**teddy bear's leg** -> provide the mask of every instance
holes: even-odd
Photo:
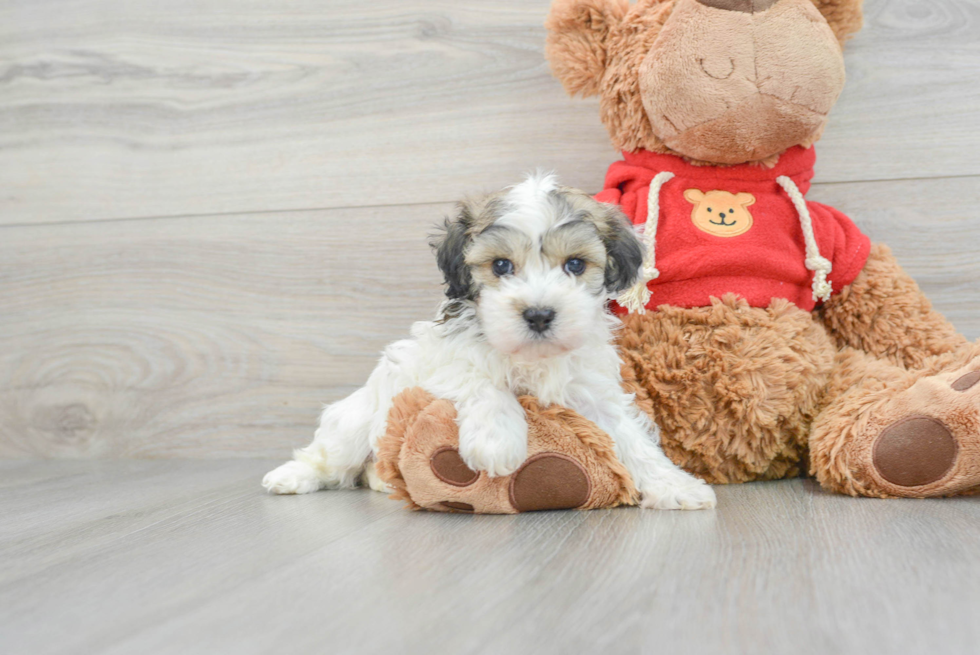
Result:
[[[457,413],[452,401],[436,399],[422,389],[412,387],[394,398],[385,435],[378,441],[377,474],[390,488],[393,498],[408,501],[413,508],[445,512],[502,514],[551,509],[594,509],[636,504],[638,494],[627,470],[617,458],[614,441],[593,423],[568,409],[556,406],[542,408],[534,398],[520,398],[520,405],[527,414],[529,456],[513,475],[491,477],[468,467],[460,454]]]
[[[940,313],[933,310],[930,302],[910,276],[904,272],[887,246],[874,244],[868,260],[858,278],[841,292],[827,302],[822,312],[824,322],[841,347],[851,347],[911,369],[919,369],[928,358],[956,351],[970,345]]]
[[[823,313],[824,322],[841,347],[827,393],[828,404],[815,421],[809,442],[811,471],[825,487],[854,495],[927,497],[954,494],[980,485],[980,370],[980,346],[972,344],[935,310],[913,280],[901,269],[886,246],[875,246],[860,276],[837,297],[828,302]]]
[[[980,346],[972,346],[928,360],[921,370],[911,371],[852,348],[845,348],[838,354],[835,372],[827,397],[834,399],[815,420],[809,444],[811,472],[825,488],[853,495],[885,497],[929,497],[955,494],[980,486]]]
[[[660,426],[663,451],[677,464],[713,485],[799,476],[812,421],[821,408],[836,349],[825,329],[811,315],[785,300],[776,300],[767,308],[753,308],[743,299],[729,295],[707,307],[690,309],[662,306],[657,311],[626,315],[619,338],[624,389],[635,394],[637,405]]]

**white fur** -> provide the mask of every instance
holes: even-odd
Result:
[[[560,221],[560,217],[555,216],[552,207],[548,201],[548,194],[558,188],[556,177],[552,174],[539,171],[520,184],[511,187],[506,195],[506,199],[513,209],[497,221],[500,224],[519,229],[535,240]]]
[[[701,509],[715,506],[715,495],[709,486],[678,468],[659,450],[659,429],[634,405],[633,396],[622,391],[618,353],[612,343],[618,321],[605,310],[605,294],[533,256],[518,274],[494,287],[481,290],[476,306],[444,322],[419,322],[412,327],[412,338],[390,344],[364,387],[324,410],[312,444],[294,453],[294,459],[267,474],[262,483],[272,493],[306,493],[323,488],[355,487],[375,453],[394,397],[404,389],[417,386],[456,405],[461,457],[470,468],[496,476],[512,474],[527,458],[527,423],[517,395],[535,395],[543,405],[562,404],[594,422],[614,439],[617,454],[632,476],[646,509]],[[556,187],[552,178],[534,178],[512,190],[508,197],[521,205],[507,216],[521,215],[520,228],[543,233],[562,217],[536,215],[547,204],[540,198]],[[549,306],[557,312],[552,328],[544,336],[530,331],[519,313],[528,306]],[[365,476],[372,488],[385,488],[370,469]]]

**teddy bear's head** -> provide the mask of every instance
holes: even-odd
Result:
[[[642,0],[631,6],[627,0],[554,0],[546,25],[549,32],[546,52],[554,72],[570,94],[599,95],[601,115],[615,146],[626,151],[646,150],[677,154],[702,163],[729,164],[772,160],[791,146],[812,144],[821,134],[829,113],[844,85],[842,43],[861,26],[861,0]]]

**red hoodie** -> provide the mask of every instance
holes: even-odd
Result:
[[[658,173],[669,172],[675,175],[659,188],[659,216],[655,230],[655,257],[660,276],[647,284],[652,294],[647,310],[662,305],[697,307],[710,305],[710,298],[736,292],[755,307],[767,307],[773,298],[786,298],[807,312],[813,310],[817,303],[813,289],[814,272],[806,267],[806,243],[800,215],[785,186],[776,181],[782,176],[789,177],[803,195],[809,190],[815,159],[814,150],[795,147],[783,154],[772,170],[752,163],[729,167],[695,166],[678,157],[643,151],[624,153],[624,160],[612,164],[607,172],[605,188],[595,199],[619,205],[635,226],[645,224],[648,217],[648,197],[652,180]],[[843,213],[822,204],[806,201],[819,254],[833,264],[828,277],[834,294],[853,281],[865,264],[870,251],[870,240]],[[614,303],[614,310],[621,315],[627,311]]]

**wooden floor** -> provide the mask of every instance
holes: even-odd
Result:
[[[719,487],[719,508],[712,512],[661,512],[632,509],[586,512],[551,512],[499,517],[415,513],[375,492],[361,490],[288,497],[265,496],[257,482],[273,461],[0,462],[0,638],[4,654],[153,653],[418,653],[657,653],[714,654],[977,653],[980,636],[980,500],[885,501],[825,495],[806,481]]]

